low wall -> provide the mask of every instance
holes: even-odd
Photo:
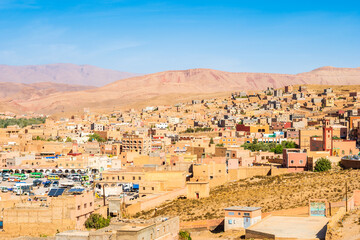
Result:
[[[270,174],[271,172],[271,176],[275,176],[283,174],[286,174],[290,172],[288,168],[272,168]]]
[[[221,219],[202,220],[185,222],[181,222],[180,224],[180,228],[183,229],[213,229],[219,226],[224,224],[224,218],[219,218]]]
[[[337,202],[332,202],[329,204],[331,207],[330,211],[331,215],[334,215],[333,210],[338,208],[342,208],[346,209],[346,201],[341,201]],[[355,193],[352,197],[348,198],[347,205],[347,210],[349,211],[355,208],[356,204],[355,203]]]
[[[359,206],[360,204],[360,190],[354,190],[353,196],[354,198],[354,204],[355,206]]]
[[[246,229],[245,232],[245,239],[275,239],[275,235],[273,234],[265,233],[261,232],[248,229]]]
[[[127,210],[126,208],[128,214],[133,215],[139,212],[149,210],[156,207],[169,200],[173,200],[179,196],[182,195],[186,195],[187,193],[186,187],[169,192],[166,192],[159,195],[157,195],[152,198],[148,198],[143,200],[139,200],[138,202],[127,207]]]
[[[95,214],[99,214],[106,218],[107,218],[108,212],[108,205],[104,205],[106,206],[102,206],[100,207],[95,209],[93,213]]]
[[[350,160],[342,159],[341,162],[342,166],[346,169],[360,169],[360,161],[358,160]]]
[[[337,239],[341,236],[338,236],[336,229],[338,228],[338,222],[343,218],[346,213],[346,211],[344,207],[342,207],[332,216],[327,225],[327,230],[325,240],[328,240]]]

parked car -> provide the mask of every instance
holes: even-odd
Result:
[[[3,174],[3,176],[2,180],[4,181],[8,181],[10,177],[10,174],[5,173],[7,174]]]
[[[59,181],[55,181],[52,183],[53,187],[58,187],[59,185]]]
[[[42,181],[39,179],[35,179],[33,182],[33,186],[37,186],[41,185]]]
[[[52,182],[48,180],[43,182],[44,187],[50,187],[52,183]]]
[[[49,174],[47,177],[48,180],[60,180],[60,177],[56,174]]]

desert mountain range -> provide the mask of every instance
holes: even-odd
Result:
[[[260,90],[269,87],[280,88],[288,85],[311,84],[334,85],[360,85],[360,68],[346,68],[322,67],[312,71],[298,74],[247,73],[239,73],[227,72],[209,69],[194,69],[178,71],[167,71],[119,80],[102,87],[79,91],[63,92],[58,92],[25,100],[18,98],[11,101],[11,104],[15,104],[26,111],[32,111],[48,113],[53,113],[61,111],[75,111],[80,110],[84,107],[89,107],[93,109],[109,109],[114,107],[129,106],[144,103],[149,104],[153,103],[160,104],[173,104],[181,100],[213,95],[221,93],[245,90]]]
[[[90,65],[78,65],[66,63],[61,63],[57,64],[36,65],[18,66],[0,65],[0,82],[26,83],[27,84],[43,82],[47,82],[91,86],[103,86],[118,80],[138,76],[139,74],[118,71],[107,69],[105,69]]]

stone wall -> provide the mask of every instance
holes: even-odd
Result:
[[[257,231],[246,229],[245,232],[245,239],[275,239],[275,235],[273,234],[265,233]]]
[[[126,210],[129,215],[133,215],[139,212],[152,209],[153,208],[160,205],[166,201],[175,199],[179,196],[182,195],[186,195],[186,188],[181,188],[170,192],[168,192],[157,194],[152,197],[146,197],[146,199],[141,200],[141,199],[136,203],[129,206]]]
[[[336,230],[337,230],[338,226],[338,222],[343,218],[346,213],[346,211],[344,207],[341,207],[337,212],[336,214],[332,216],[327,225],[327,230],[325,240],[328,240],[339,239],[340,236],[338,234]]]

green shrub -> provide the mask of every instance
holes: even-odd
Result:
[[[89,229],[89,228],[93,228],[98,229],[103,228],[109,226],[110,222],[110,218],[105,218],[99,214],[91,214],[88,219],[87,219],[85,223],[85,227]]]
[[[106,140],[102,138],[99,134],[95,133],[91,135],[89,135],[89,140],[87,141],[91,142],[95,140],[98,142],[105,142]]]
[[[329,160],[326,158],[321,158],[316,161],[314,171],[316,172],[320,172],[327,171],[331,169],[331,164],[330,160]]]
[[[189,232],[181,230],[179,233],[179,240],[192,240],[192,239]]]

